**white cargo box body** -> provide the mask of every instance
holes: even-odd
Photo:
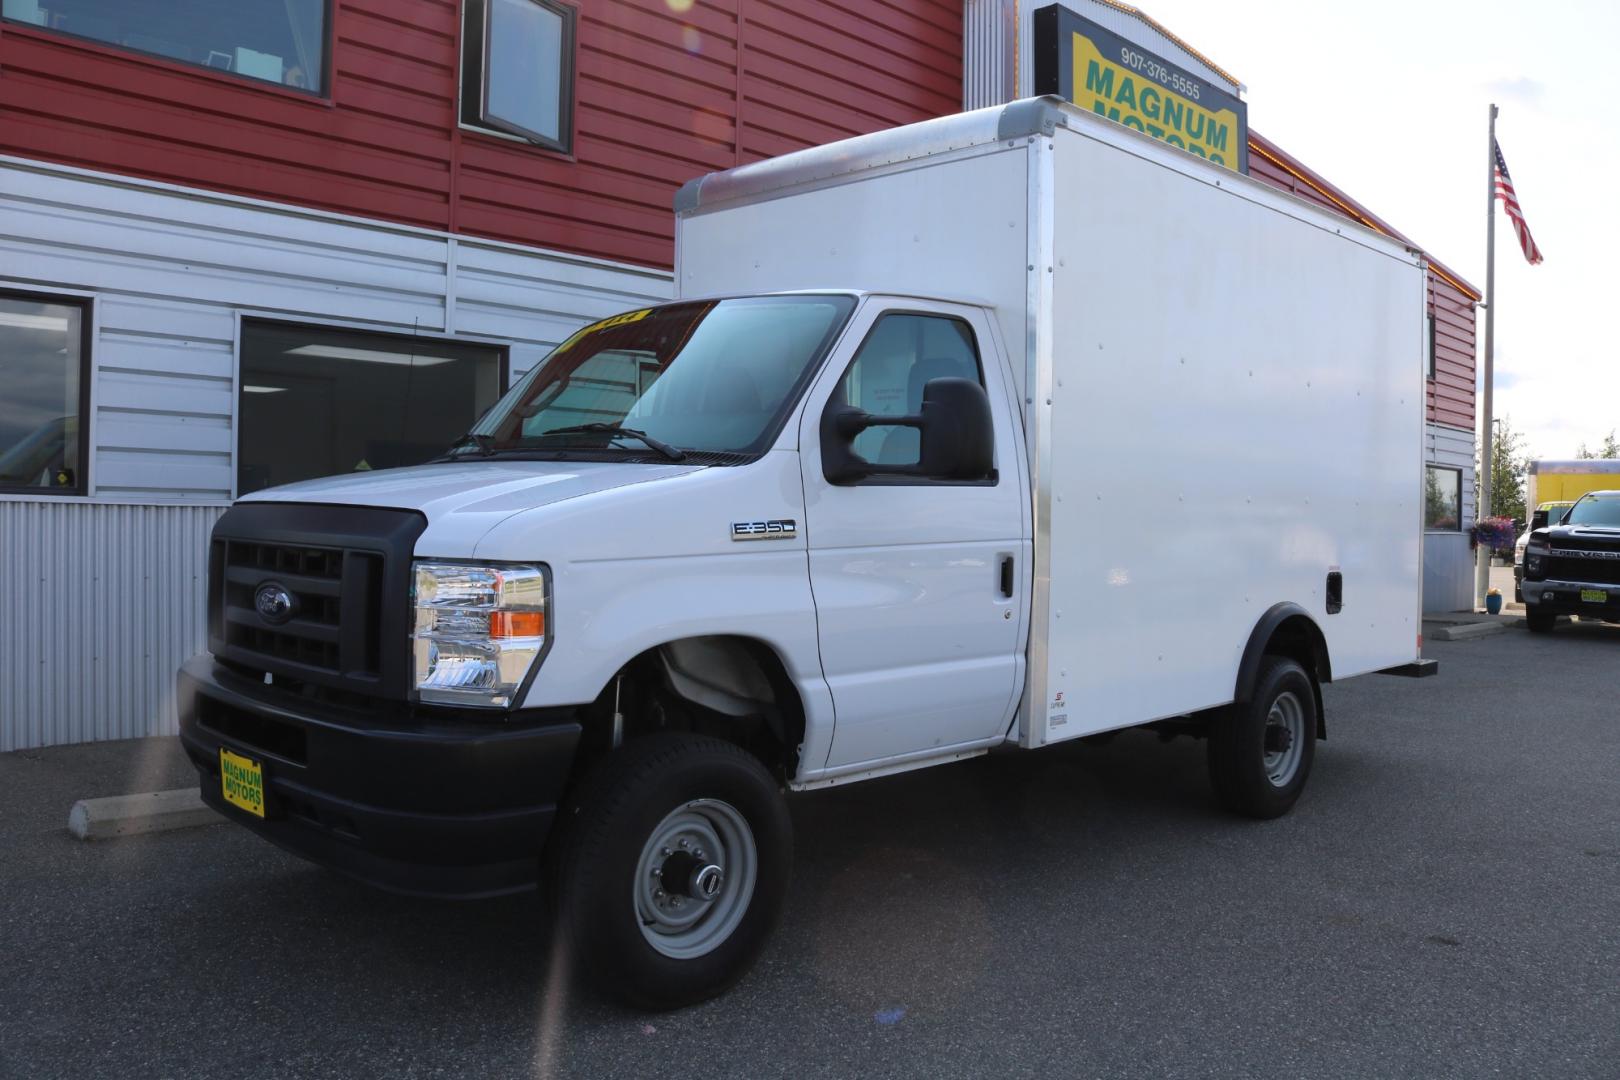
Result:
[[[1274,604],[1297,604],[1323,631],[1335,679],[1410,663],[1419,655],[1425,277],[1420,257],[1395,242],[1262,184],[1047,98],[900,128],[704,178],[677,197],[677,287],[683,296],[803,289],[855,289],[981,304],[991,310],[1023,401],[1034,527],[1028,677],[1017,736],[1026,747],[1230,703],[1249,636]],[[1343,609],[1330,615],[1325,595],[1329,572],[1343,574]]]

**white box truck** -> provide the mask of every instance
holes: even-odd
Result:
[[[579,331],[518,382],[456,447],[426,466],[337,477],[254,493],[223,515],[212,537],[209,649],[179,673],[183,739],[210,803],[277,844],[387,889],[473,898],[545,885],[570,957],[612,994],[644,1006],[669,1007],[719,993],[748,970],[782,907],[793,857],[785,794],[1133,726],[1206,737],[1212,788],[1225,808],[1264,819],[1298,799],[1325,729],[1319,684],[1368,672],[1428,673],[1419,651],[1425,273],[1417,254],[1335,215],[1051,99],[1034,99],[862,137],[701,178],[677,195],[677,301],[604,319]]]

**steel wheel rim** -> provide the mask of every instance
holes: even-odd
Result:
[[[1267,715],[1262,744],[1264,770],[1270,783],[1277,788],[1286,787],[1294,778],[1302,761],[1305,736],[1305,712],[1302,702],[1293,692],[1285,691],[1275,698]],[[1285,746],[1276,746],[1276,742],[1286,742]]]
[[[643,937],[657,952],[675,959],[692,959],[709,954],[732,935],[746,913],[757,881],[759,859],[753,833],[742,813],[724,800],[702,799],[687,802],[670,813],[652,830],[637,862],[633,892],[636,917]],[[696,882],[713,880],[716,867],[719,873],[715,894],[707,898]]]

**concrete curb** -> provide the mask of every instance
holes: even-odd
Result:
[[[1499,622],[1480,622],[1455,625],[1436,626],[1431,629],[1426,628],[1424,634],[1425,640],[1448,641],[1464,641],[1493,635],[1504,631],[1517,624],[1504,621]]]
[[[69,831],[79,839],[94,840],[156,832],[213,824],[224,820],[217,812],[203,804],[196,787],[151,793],[80,800],[71,807],[68,823]]]

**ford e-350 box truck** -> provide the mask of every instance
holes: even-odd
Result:
[[[466,898],[546,886],[565,954],[612,993],[656,1008],[717,994],[748,969],[782,908],[793,858],[786,794],[1140,725],[1205,737],[1216,800],[1255,818],[1281,815],[1299,797],[1324,728],[1320,683],[1384,669],[1419,672],[1425,277],[1418,256],[1382,235],[1052,99],[1035,99],[878,133],[701,178],[677,194],[677,301],[601,319],[562,343],[437,462],[289,485],[243,498],[221,518],[212,536],[209,650],[180,671],[182,733],[209,804],[288,850],[389,889]]]

